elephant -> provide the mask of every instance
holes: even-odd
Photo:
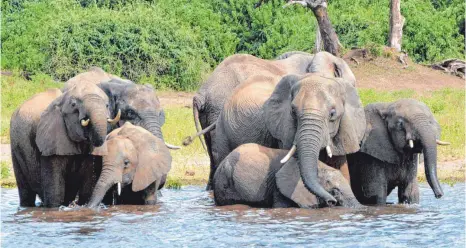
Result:
[[[87,71],[79,74],[68,80],[62,90],[65,92],[73,85],[83,83],[91,83],[95,84],[105,92],[109,98],[109,111],[115,116],[119,116],[120,121],[115,127],[121,126],[126,121],[130,121],[134,124],[142,126],[163,140],[161,128],[165,121],[165,115],[163,110],[152,86],[148,85],[138,85],[129,80],[123,79],[108,73],[97,67],[92,67]],[[179,149],[181,148],[167,143],[166,145],[171,149]]]
[[[210,160],[211,171],[207,188],[210,189],[214,169],[219,161],[215,161],[212,151],[213,143],[215,139],[216,133],[214,126],[218,118],[224,107],[225,102],[231,95],[235,88],[250,78],[254,76],[268,75],[272,77],[280,78],[288,74],[295,74],[299,75],[311,72],[319,72],[328,77],[342,77],[350,81],[355,85],[356,81],[354,75],[345,61],[326,52],[321,52],[314,55],[302,52],[289,52],[280,56],[275,60],[272,61],[260,59],[251,55],[242,54],[232,55],[219,64],[207,80],[201,87],[193,98],[193,114],[196,127],[198,133],[184,140],[183,145],[187,145],[191,143],[196,136],[204,136],[205,144],[200,141],[209,154]],[[201,127],[205,131],[199,131]],[[279,79],[274,82],[278,83]]]
[[[69,79],[65,84],[62,90],[66,91],[70,88],[75,84],[84,83],[92,83],[96,84],[114,79],[115,79],[121,82],[128,83],[133,83],[129,80],[126,80],[114,75],[108,73],[99,67],[93,67],[89,68],[89,70],[82,73],[78,74],[72,78]]]
[[[107,155],[103,156],[103,168],[87,207],[93,208],[97,207],[103,199],[108,190],[113,186],[117,185],[118,196],[116,200],[116,204],[149,205],[153,205],[157,203],[157,191],[164,186],[167,174],[171,167],[172,158],[168,149],[161,138],[155,136],[143,128],[126,122],[123,126],[112,131],[107,137],[106,141],[108,150]]]
[[[302,179],[307,189],[317,196],[323,198],[329,205],[337,203],[334,198],[318,184],[317,175],[318,160],[322,153],[329,158],[333,156],[344,156],[359,150],[359,144],[363,137],[365,126],[364,110],[355,87],[345,79],[325,77],[318,73],[310,73],[302,76],[290,75],[285,76],[276,85],[272,82],[273,78],[260,76],[248,80],[236,89],[226,103],[224,109],[215,125],[217,134],[213,147],[214,160],[221,162],[230,152],[241,144],[254,143],[272,148],[277,148],[290,150],[287,160],[292,156],[297,156]]]
[[[280,208],[292,207],[311,208],[325,207],[327,205],[317,197],[306,189],[300,177],[298,163],[297,159],[293,157],[284,164],[279,161],[289,152],[285,150],[269,148],[256,144],[249,143],[241,145],[231,152],[219,165],[214,175],[213,184],[214,198],[216,205],[246,204],[255,207]],[[328,166],[321,162],[318,162],[319,182],[324,188],[328,192],[337,200],[336,204],[339,206],[350,207],[361,207],[351,190],[349,183],[338,170]]]
[[[14,171],[18,187],[21,206],[35,206],[35,199],[38,194],[45,207],[55,207],[73,202],[79,190],[79,203],[84,204],[90,197],[94,183],[94,169],[91,152],[94,148],[104,145],[106,134],[112,124],[118,122],[118,118],[111,119],[108,112],[109,99],[101,89],[92,83],[83,83],[74,85],[67,91],[62,93],[57,89],[52,89],[34,96],[24,103],[13,113],[10,124],[10,131],[12,158]],[[101,150],[105,154],[105,146]]]
[[[424,157],[426,178],[436,197],[439,198],[443,196],[443,192],[438,180],[436,171],[437,163],[437,145],[446,145],[450,143],[440,141],[441,129],[430,110],[425,104],[413,99],[402,99],[389,103],[376,103],[370,104],[365,107],[366,128],[360,151],[348,156],[348,160],[352,189],[358,200],[364,204],[386,204],[386,198],[394,188],[398,186],[398,203],[419,203],[419,192],[417,180],[417,174],[418,154],[423,153]]]

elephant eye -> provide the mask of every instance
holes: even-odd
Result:
[[[332,108],[329,115],[330,116],[330,120],[333,121],[335,116],[336,116],[336,109]]]
[[[126,112],[128,113],[126,114],[128,119],[133,119],[137,117],[137,116],[134,110],[130,109]]]
[[[399,119],[396,124],[397,128],[402,129],[404,124],[403,125],[403,120]]]
[[[125,159],[124,162],[124,166],[125,168],[128,167],[128,166],[130,162],[128,159]]]

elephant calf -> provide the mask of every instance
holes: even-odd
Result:
[[[417,181],[417,170],[418,154],[423,152],[424,156],[426,178],[436,197],[439,198],[443,196],[443,192],[437,178],[437,144],[442,145],[449,144],[439,140],[441,129],[430,110],[424,103],[411,99],[403,99],[390,103],[380,103],[370,104],[365,107],[365,114],[367,126],[365,132],[360,151],[348,156],[348,160],[352,189],[358,200],[364,204],[385,204],[387,196],[397,186],[399,203],[419,203],[419,193]]]
[[[172,159],[168,149],[162,139],[153,135],[148,131],[138,126],[133,125],[127,121],[122,127],[114,130],[107,137],[107,155],[103,155],[103,164],[102,171],[92,195],[88,206],[92,208],[96,207],[103,199],[107,192],[111,188],[116,188],[118,195],[116,204],[149,205],[157,204],[157,190],[161,189],[165,183],[166,176],[170,169]]]
[[[239,146],[228,155],[220,164],[215,173],[213,182],[214,196],[217,205],[244,204],[257,207],[292,207],[315,208],[325,206],[324,202],[306,189],[301,179],[297,162],[294,156],[284,164],[279,161],[287,155],[288,150],[274,149],[251,143]],[[337,200],[337,205],[348,207],[355,207],[360,206],[352,192],[350,186],[347,181],[339,171],[319,162],[318,167],[319,180],[321,185]]]

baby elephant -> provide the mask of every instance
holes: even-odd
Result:
[[[149,205],[157,204],[157,190],[161,189],[165,182],[167,174],[171,167],[172,158],[163,140],[153,135],[148,131],[141,127],[132,125],[130,122],[126,122],[121,128],[116,129],[109,134],[106,139],[107,153],[102,159],[102,171],[91,198],[88,207],[94,208],[100,204],[109,189],[116,185],[118,196],[116,200],[116,204]],[[98,155],[98,150],[93,152]]]
[[[443,192],[437,177],[437,145],[446,145],[450,143],[439,140],[441,129],[430,110],[424,103],[411,99],[402,99],[392,103],[380,103],[370,104],[365,107],[365,114],[367,126],[360,151],[354,154],[347,156],[348,160],[352,189],[358,200],[364,204],[386,204],[386,198],[394,188],[398,186],[398,195],[399,203],[419,203],[419,193],[417,181],[417,172],[418,154],[423,153],[424,157],[426,178],[437,199],[443,196]]]
[[[325,203],[306,189],[301,179],[297,162],[294,156],[284,164],[279,161],[287,155],[288,151],[284,150],[268,148],[257,144],[245,144],[238,147],[229,154],[221,163],[215,173],[213,182],[214,196],[217,205],[221,205],[244,204],[256,207],[291,207],[314,208],[325,206]],[[348,207],[356,207],[360,206],[352,192],[349,184],[339,171],[319,162],[318,167],[319,182],[324,188],[327,191],[334,196],[337,201],[337,205]]]

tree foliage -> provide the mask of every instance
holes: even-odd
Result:
[[[33,74],[43,72],[52,75],[55,79],[64,81],[91,66],[99,66],[112,73],[140,82],[149,82],[156,86],[181,90],[194,90],[212,69],[226,57],[235,53],[247,53],[269,59],[287,51],[298,50],[312,52],[317,22],[311,11],[299,6],[283,7],[285,0],[270,0],[255,9],[256,0],[176,0],[166,1],[144,0],[11,0],[2,2],[2,68],[23,70]],[[401,12],[406,19],[403,38],[403,49],[418,62],[429,62],[450,57],[462,57],[464,49],[464,38],[461,32],[461,25],[464,21],[464,3],[460,0],[439,1],[435,0],[402,0]],[[330,18],[343,46],[347,48],[380,45],[387,45],[389,0],[331,0],[328,9]]]

